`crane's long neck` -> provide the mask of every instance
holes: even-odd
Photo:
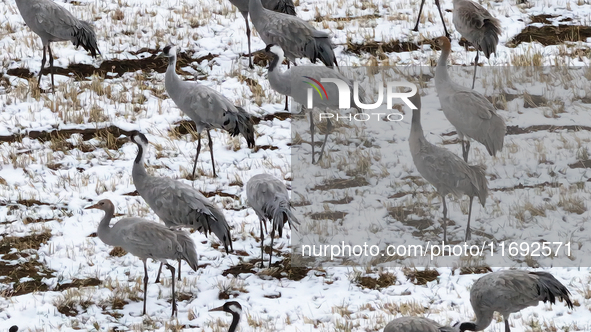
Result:
[[[482,331],[489,326],[492,321],[493,317],[493,311],[489,311],[485,312],[476,312],[477,319],[476,322],[467,322],[460,324],[460,331]],[[509,317],[503,317],[505,320]]]
[[[272,88],[278,92],[287,96],[291,96],[291,79],[290,70],[284,71],[280,69],[280,67],[284,59],[284,55],[280,53],[279,54],[275,54],[269,66],[269,71],[268,78]]]
[[[112,206],[107,206],[105,210],[105,214],[98,227],[97,232],[98,237],[106,244],[111,245],[118,245],[111,240],[112,236],[111,233],[111,229],[109,225],[112,218],[114,214],[114,206],[110,205]]]
[[[240,314],[235,312],[232,312],[233,319],[228,331],[229,332],[235,332],[235,330],[236,330],[240,320]]]
[[[258,22],[260,17],[264,14],[265,9],[262,4],[261,0],[250,0],[249,3],[249,14],[250,14],[253,25],[256,24],[253,22]]]
[[[183,82],[176,72],[177,55],[169,56],[169,63],[165,75],[165,87],[167,92],[172,99],[176,102],[177,98],[182,90],[180,87]]]
[[[138,144],[138,153],[134,161],[132,172],[132,176],[136,187],[141,183],[140,178],[143,177],[147,176],[147,174],[146,170],[144,166],[145,151],[144,151],[147,147],[140,144]]]
[[[426,140],[423,131],[421,123],[421,113],[420,108],[413,111],[411,123],[411,128],[409,140],[409,143],[411,147],[411,152],[415,151],[419,151],[422,144],[425,144]]]
[[[435,80],[436,84],[442,84],[440,83],[450,82],[450,79],[448,74],[447,65],[447,61],[450,53],[450,49],[443,49],[437,63],[435,75]]]

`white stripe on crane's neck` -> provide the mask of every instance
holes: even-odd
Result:
[[[237,314],[240,315],[242,314],[242,309],[235,305],[230,305],[229,308],[232,312]]]
[[[284,60],[285,56],[284,57],[284,52],[280,46],[274,45],[270,48],[270,50],[273,54],[277,55],[278,59],[278,66],[282,64]]]

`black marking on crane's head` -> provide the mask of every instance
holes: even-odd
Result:
[[[265,49],[266,52],[271,52],[271,47],[275,46],[275,44],[268,44]]]
[[[228,313],[241,315],[242,311],[242,307],[239,302],[235,301],[229,301],[225,303],[223,304],[225,305],[215,308],[208,310],[211,311],[223,311]]]
[[[10,327],[9,332],[17,332],[18,330],[18,326],[14,325],[15,326]]]
[[[161,56],[168,57],[172,57],[176,56],[176,47],[173,45],[168,45],[163,48],[161,55]]]
[[[147,145],[148,143],[148,141],[145,135],[139,132],[133,132],[130,137],[131,141],[139,145]]]

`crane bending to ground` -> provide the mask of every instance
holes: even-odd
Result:
[[[143,315],[146,314],[147,287],[148,279],[147,262],[148,258],[159,260],[170,269],[172,276],[172,317],[177,312],[175,296],[175,268],[167,263],[166,259],[185,260],[195,272],[198,266],[198,259],[194,243],[187,232],[170,229],[160,224],[142,218],[132,217],[120,219],[113,227],[108,226],[114,214],[115,208],[112,202],[106,198],[85,209],[98,209],[104,211],[105,215],[98,226],[97,233],[99,239],[108,245],[120,247],[142,260],[144,268],[144,292]]]
[[[213,176],[217,178],[213,149],[213,144],[209,129],[216,128],[225,130],[232,136],[242,135],[246,139],[248,148],[255,148],[255,136],[254,123],[251,117],[243,108],[235,106],[225,96],[213,89],[196,82],[184,81],[176,74],[176,65],[177,55],[176,47],[169,45],[163,49],[161,56],[169,58],[169,63],[165,75],[165,87],[168,94],[179,108],[195,122],[198,139],[198,144],[192,174],[194,180],[197,162],[201,148],[201,131],[206,130],[208,138],[213,170]]]
[[[492,103],[481,94],[473,90],[453,82],[449,76],[447,68],[447,60],[451,50],[451,46],[449,40],[443,36],[435,39],[435,43],[442,49],[441,55],[438,60],[435,75],[435,85],[444,114],[449,121],[456,129],[459,138],[462,144],[462,150],[464,161],[468,162],[468,155],[470,147],[470,143],[469,139],[471,138],[483,144],[491,156],[495,156],[497,151],[500,151],[503,147],[506,130],[506,124],[502,117],[498,115],[496,110]]]
[[[397,318],[389,322],[384,329],[383,332],[455,332],[458,330],[449,326],[443,326],[432,320],[427,318],[419,317],[400,317],[402,318]]]
[[[76,19],[67,9],[50,0],[16,0],[16,4],[23,19],[29,28],[41,38],[43,47],[43,57],[39,74],[38,85],[39,89],[43,69],[46,62],[46,53],[49,53],[49,62],[52,87],[52,92],[55,93],[54,81],[53,56],[50,45],[51,42],[70,41],[77,47],[81,46],[94,57],[100,53],[97,44],[96,34],[92,26],[89,22]]]
[[[569,290],[551,274],[547,272],[530,272],[523,270],[502,270],[490,273],[478,279],[473,285],[470,292],[470,301],[476,316],[476,322],[466,322],[459,324],[460,331],[482,331],[491,324],[494,311],[499,312],[503,317],[505,325],[505,332],[511,332],[508,320],[510,314],[531,306],[537,306],[540,301],[555,304],[557,298],[565,301],[567,308],[573,308]]]
[[[421,124],[421,104],[420,93],[418,92],[408,99],[418,108],[413,111],[409,140],[409,144],[413,162],[421,175],[434,186],[441,197],[443,208],[443,241],[447,243],[447,208],[445,196],[450,193],[459,198],[465,195],[469,196],[470,200],[467,227],[466,225],[465,241],[470,240],[471,236],[470,222],[474,197],[477,196],[484,208],[488,193],[488,182],[485,175],[485,168],[481,165],[469,165],[455,154],[445,149],[428,142],[424,136]]]
[[[275,177],[269,174],[257,174],[248,181],[246,187],[246,191],[248,202],[258,216],[260,223],[261,251],[261,267],[264,267],[264,254],[263,245],[264,241],[263,228],[263,222],[266,230],[267,221],[272,221],[271,242],[271,251],[269,261],[269,266],[271,266],[273,251],[273,242],[276,230],[280,238],[282,236],[283,228],[286,223],[289,223],[290,227],[297,230],[295,226],[301,224],[292,213],[287,189],[284,183]]]
[[[138,147],[138,153],[133,165],[132,174],[133,181],[139,194],[167,227],[191,227],[203,233],[207,236],[213,232],[224,246],[226,254],[233,250],[229,226],[222,211],[205,197],[196,189],[191,186],[180,181],[165,177],[157,177],[148,175],[144,166],[144,160],[148,146],[148,139],[142,133],[133,133],[130,138]],[[180,281],[181,269],[180,260],[179,259],[178,277]],[[156,281],[159,282],[161,264]]]

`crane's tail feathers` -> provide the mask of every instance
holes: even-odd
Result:
[[[213,232],[224,246],[226,253],[229,253],[233,251],[232,238],[231,239],[230,229],[223,215],[221,217],[217,217],[213,222],[210,222],[209,226],[210,232]]]
[[[236,107],[238,111],[235,115],[232,122],[234,122],[233,127],[231,125],[229,130],[227,129],[231,136],[236,136],[240,133],[246,139],[248,147],[253,149],[255,146],[255,135],[254,122],[252,118],[244,109],[240,107]]]
[[[295,6],[292,0],[278,0],[276,6],[272,10],[276,12],[284,13],[290,15],[296,16]]]
[[[490,156],[495,156],[498,151],[502,150],[504,144],[504,140],[506,133],[506,125],[503,119],[498,115],[494,114],[490,124],[490,128],[488,132],[488,136],[484,144]]]
[[[285,223],[289,223],[290,227],[297,231],[296,225],[300,226],[300,223],[292,212],[290,203],[288,198],[283,195],[278,194],[275,197],[272,208],[273,214],[273,226],[275,230],[277,230],[280,237],[282,236],[283,227]]]
[[[194,271],[197,271],[198,265],[198,256],[195,247],[195,243],[190,237],[188,233],[184,231],[176,231],[177,235],[177,240],[180,244],[182,248],[181,256],[183,256],[178,258],[184,259],[190,266]]]
[[[470,177],[472,184],[476,190],[476,193],[482,206],[485,207],[486,199],[488,195],[488,181],[486,177],[486,171],[485,173],[486,167],[483,165],[470,165],[470,170],[471,168],[472,173]]]
[[[484,30],[484,34],[483,39],[481,43],[481,49],[488,59],[492,53],[496,53],[496,49],[499,42],[499,37],[502,32],[501,27],[501,23],[498,19],[490,17],[492,18],[485,19],[482,29]]]
[[[333,49],[335,47],[330,41],[330,36],[323,36],[321,37],[315,37],[314,40],[310,41],[306,44],[304,48],[304,52],[309,59],[314,63],[316,62],[316,59],[320,59],[326,66],[330,68],[334,68],[334,64],[338,66],[335,55]]]
[[[541,300],[544,302],[550,301],[551,304],[554,304],[557,296],[560,299],[565,301],[568,308],[573,308],[573,304],[570,298],[570,293],[568,289],[561,283],[551,274],[546,272],[529,272],[539,277],[538,287],[538,291],[541,297]]]
[[[76,47],[81,46],[95,58],[97,54],[101,54],[98,48],[96,35],[94,29],[90,23],[85,21],[79,21],[81,26],[81,27],[75,30],[74,35],[72,41]]]

